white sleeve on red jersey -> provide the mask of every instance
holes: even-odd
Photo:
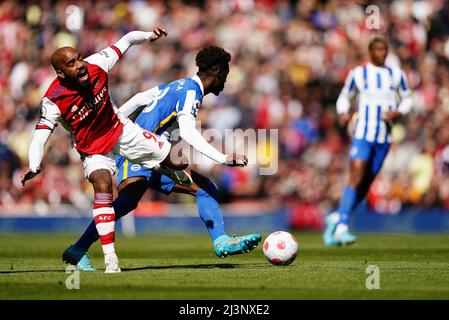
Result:
[[[122,38],[113,45],[101,51],[90,56],[85,59],[88,63],[94,64],[99,66],[107,73],[114,67],[116,63],[119,59],[127,50],[131,46],[136,44],[140,44],[144,42],[149,42],[149,38],[154,33],[150,32],[136,31],[132,31],[123,36]]]
[[[46,97],[45,96],[42,100],[41,105],[40,115],[38,123],[36,126],[36,129],[44,129],[53,130],[55,126],[56,126],[58,121],[60,121],[61,114],[60,110],[57,105],[50,100]]]
[[[52,131],[50,130],[35,130],[33,138],[30,144],[29,151],[29,167],[33,172],[37,172],[37,168],[40,167],[41,162],[43,158],[45,145],[49,138]]]
[[[106,72],[108,73],[114,66],[121,56],[122,54],[119,49],[113,46],[106,48],[101,51],[90,56],[85,59],[85,61],[91,64],[94,64],[100,67]]]

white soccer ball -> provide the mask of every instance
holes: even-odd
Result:
[[[282,231],[277,231],[272,233],[266,238],[264,242],[263,249],[264,254],[268,261],[275,265],[280,265],[284,266],[290,264],[296,259],[298,251],[298,243],[296,239],[293,235],[288,232]]]

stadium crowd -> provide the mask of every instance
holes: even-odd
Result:
[[[75,46],[86,56],[112,44],[130,30],[151,30],[156,26],[162,26],[168,30],[168,37],[148,46],[140,46],[131,48],[115,67],[110,77],[111,96],[118,106],[137,92],[183,77],[194,75],[194,53],[207,44],[221,45],[232,54],[231,69],[225,89],[218,97],[206,97],[199,116],[203,128],[278,129],[279,144],[257,146],[269,149],[272,162],[278,157],[278,172],[274,175],[260,175],[256,165],[238,169],[217,165],[201,166],[197,169],[214,177],[221,189],[221,201],[230,202],[245,199],[263,199],[274,203],[291,202],[316,203],[324,211],[336,206],[346,178],[349,140],[345,130],[336,126],[335,102],[348,70],[367,60],[367,41],[373,33],[385,34],[391,47],[387,63],[400,64],[407,74],[409,83],[414,92],[414,109],[404,122],[394,127],[394,142],[382,172],[370,191],[369,202],[379,212],[395,213],[402,207],[409,205],[440,206],[449,209],[449,170],[443,165],[449,158],[449,29],[449,3],[442,0],[396,0],[377,4],[380,15],[379,29],[369,29],[365,22],[373,13],[368,6],[374,1],[360,1],[356,4],[349,0],[257,1],[253,0],[207,1],[78,1],[82,17],[81,29],[66,24],[68,1],[11,1],[0,2],[0,210],[19,204],[38,204],[42,206],[72,205],[85,211],[92,193],[84,177],[78,154],[70,146],[70,136],[61,128],[57,128],[48,145],[42,174],[22,188],[19,177],[28,161],[28,147],[37,121],[41,96],[55,75],[48,58],[56,48],[67,45]],[[188,200],[176,195],[166,196],[149,191],[144,198],[175,202]]]

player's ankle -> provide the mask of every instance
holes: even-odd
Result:
[[[115,248],[114,243],[109,243],[111,244],[103,245],[102,244],[102,249],[103,253],[105,256],[108,255],[115,255]]]

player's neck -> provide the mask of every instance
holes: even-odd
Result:
[[[373,61],[370,61],[371,64],[376,67],[383,68],[385,67],[385,63],[379,64]]]
[[[90,82],[88,86],[82,86],[82,85],[78,83],[74,83],[65,79],[58,78],[59,82],[65,87],[70,90],[74,90],[78,91],[80,90],[89,88],[91,86]]]

